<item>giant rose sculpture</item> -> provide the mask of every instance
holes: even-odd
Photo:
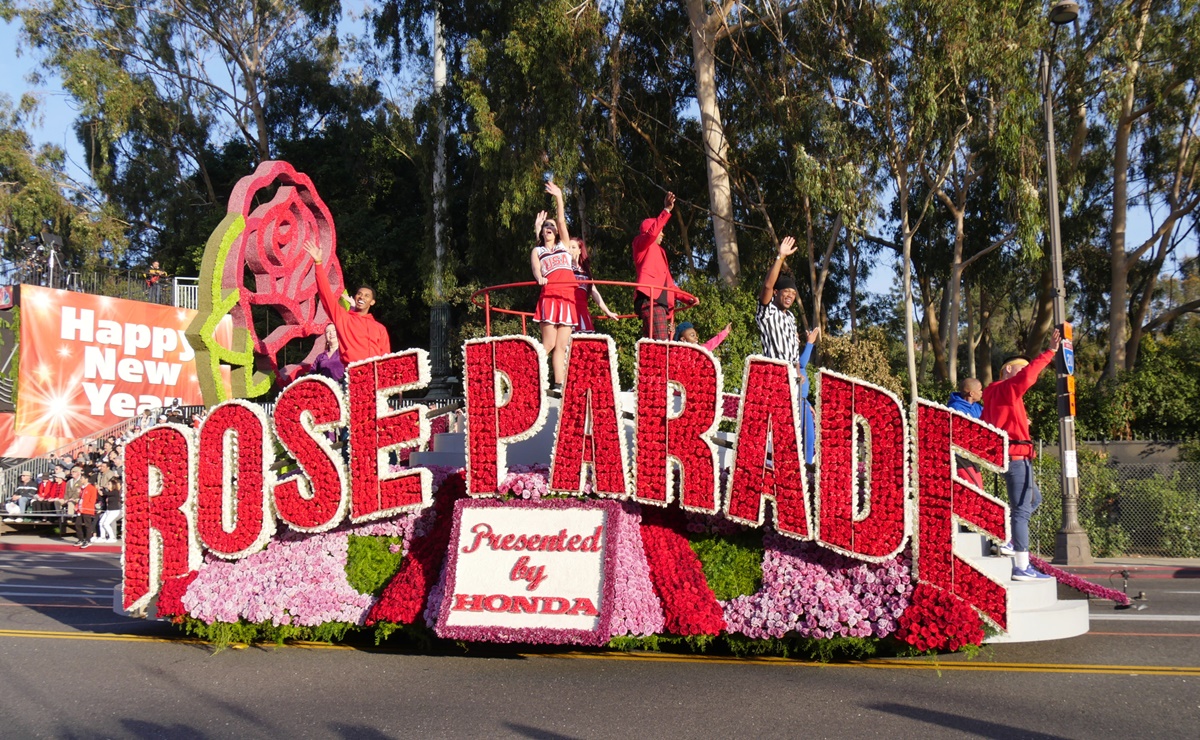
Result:
[[[233,398],[255,398],[268,392],[273,384],[280,351],[293,339],[321,334],[330,319],[317,298],[315,269],[325,269],[335,293],[341,290],[343,282],[335,248],[336,238],[332,216],[308,177],[285,162],[269,161],[261,163],[253,174],[240,180],[230,197],[226,215],[208,240],[201,269],[198,314],[186,333],[195,352],[199,380],[205,403],[211,405]],[[254,322],[253,307],[271,308],[282,322],[265,337],[259,337]],[[314,266],[301,246],[311,237],[320,245],[324,257],[320,266]],[[227,315],[233,320],[232,343],[227,347],[217,341],[217,327]],[[324,347],[319,338],[306,361],[311,361]],[[231,370],[228,388],[222,378],[223,368]]]

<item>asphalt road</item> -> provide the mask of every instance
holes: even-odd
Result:
[[[581,653],[429,656],[347,647],[232,648],[214,654],[207,646],[181,640],[169,625],[125,619],[111,612],[111,588],[119,579],[117,556],[88,553],[0,552],[0,737],[327,737],[364,738],[439,737],[923,737],[1195,737],[1200,716],[1200,579],[1151,576],[1130,582],[1130,591],[1146,590],[1150,607],[1142,612],[1116,612],[1105,602],[1094,602],[1091,634],[1058,642],[990,647],[977,657],[824,666],[794,661]]]

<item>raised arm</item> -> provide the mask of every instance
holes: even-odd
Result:
[[[607,317],[614,320],[619,319],[618,315],[611,311],[604,301],[596,285],[593,284],[590,286],[591,290],[591,296],[596,303]]]
[[[820,328],[816,327],[806,333],[806,345],[803,350],[798,361],[799,367],[803,370],[810,361],[813,348],[820,335]]]
[[[710,351],[714,351],[725,339],[731,331],[732,324],[727,324],[726,327],[703,344],[704,347]]]
[[[764,281],[760,296],[760,305],[766,305],[772,301],[775,282],[778,278],[784,262],[785,258],[796,252],[795,239],[788,235],[779,244],[776,258]]]
[[[321,267],[322,263],[322,249],[313,239],[308,239],[302,245],[304,250],[312,257],[315,268],[315,274],[319,297],[331,319],[337,324],[340,317],[338,310],[342,308],[336,297],[333,295],[332,288],[324,271]]]
[[[1051,338],[1051,343],[1049,348],[1012,376],[1011,380],[1022,394],[1035,384],[1041,372],[1050,364],[1061,345],[1061,332],[1056,328]]]
[[[565,213],[565,209],[563,193],[560,187],[552,181],[548,181],[545,185],[545,190],[555,198],[556,202],[556,220],[559,231],[559,239],[564,244],[569,244],[570,238]]]

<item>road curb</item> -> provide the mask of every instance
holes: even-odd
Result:
[[[73,544],[8,543],[0,541],[0,551],[11,552],[15,551],[34,552],[84,552]],[[87,552],[95,552],[111,554],[121,554],[120,546],[95,544],[87,548]]]
[[[1189,566],[1155,565],[1151,566],[1129,565],[1110,565],[1094,566],[1055,566],[1063,570],[1085,578],[1117,574],[1127,570],[1130,578],[1191,579],[1200,579],[1200,568]]]

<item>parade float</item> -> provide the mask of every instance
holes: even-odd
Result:
[[[362,630],[470,642],[629,647],[682,643],[701,648],[720,642],[739,652],[825,651],[821,645],[869,653],[881,641],[916,651],[957,649],[989,639],[1049,639],[1087,631],[1087,602],[1057,602],[1053,582],[1009,584],[1007,559],[986,557],[987,543],[1008,540],[1007,506],[956,473],[960,457],[996,473],[1009,463],[1005,433],[932,402],[907,404],[885,388],[823,369],[816,376],[816,461],[805,466],[795,366],[755,355],[746,360],[739,393],[729,403],[719,359],[701,346],[645,338],[637,343],[635,386],[621,391],[614,340],[602,334],[578,334],[571,343],[561,397],[547,394],[547,358],[540,344],[525,336],[483,337],[463,345],[464,429],[433,434],[430,408],[388,402],[431,381],[427,353],[413,349],[348,365],[345,386],[321,377],[303,376],[279,392],[269,413],[255,399],[268,391],[276,352],[293,337],[319,334],[328,320],[314,295],[312,270],[325,268],[340,287],[332,220],[307,179],[283,162],[268,162],[241,182],[205,254],[201,311],[189,331],[209,412],[199,429],[161,424],[142,433],[126,445],[126,528],[119,607],[126,614],[168,619],[210,640],[337,639]],[[290,322],[263,340],[255,336],[251,308],[271,304]],[[300,247],[311,236],[327,257],[316,267]],[[231,315],[233,343],[217,341],[215,328]],[[254,289],[242,284],[243,268],[255,273]]]

